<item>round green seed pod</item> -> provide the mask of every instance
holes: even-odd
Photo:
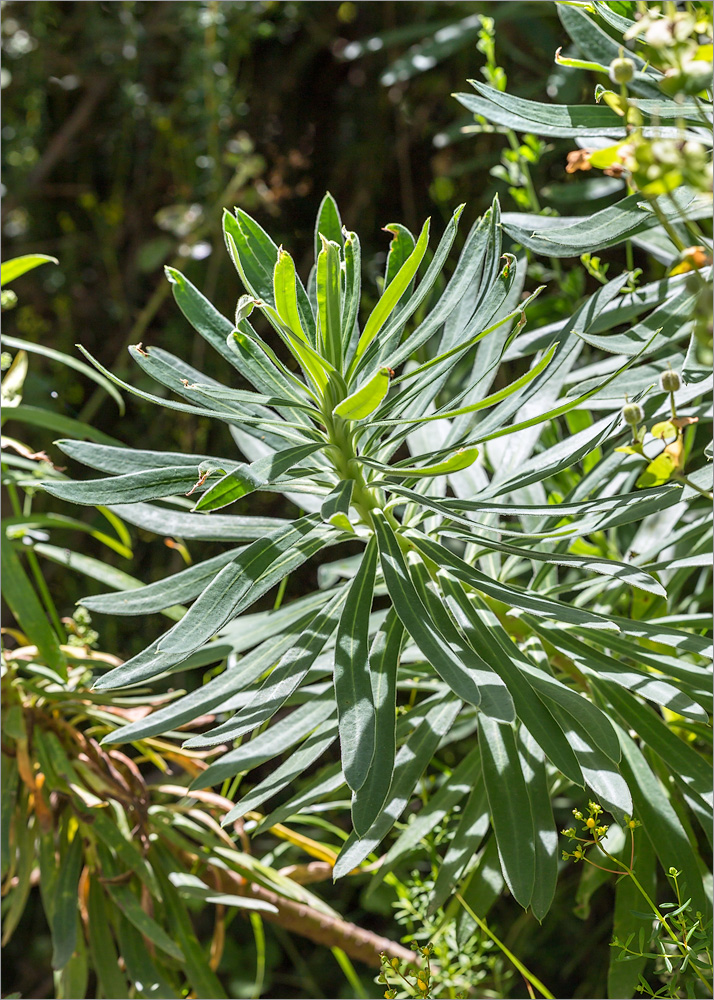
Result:
[[[625,422],[630,426],[635,427],[644,420],[645,416],[644,411],[640,405],[635,403],[627,403],[622,410],[622,416]]]
[[[625,84],[631,81],[634,75],[635,69],[635,64],[631,59],[624,57],[620,57],[615,59],[610,63],[608,73],[610,79],[613,83],[620,84]]]
[[[681,379],[679,374],[676,371],[668,370],[661,373],[659,380],[662,391],[667,392],[675,392],[681,388]]]

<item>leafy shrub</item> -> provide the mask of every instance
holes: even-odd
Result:
[[[383,872],[469,792],[468,820],[456,838],[437,893],[447,892],[487,829],[473,820],[490,814],[505,880],[516,899],[542,919],[552,901],[557,871],[557,840],[551,812],[546,759],[565,781],[590,788],[618,817],[657,807],[645,789],[655,777],[619,719],[635,727],[667,768],[678,759],[674,779],[698,809],[704,808],[706,767],[697,754],[635,697],[634,691],[698,724],[707,719],[699,658],[708,643],[675,627],[620,615],[632,587],[659,601],[665,590],[646,568],[656,557],[656,543],[642,566],[584,549],[579,538],[632,525],[681,501],[681,487],[669,484],[634,491],[632,466],[611,451],[624,431],[619,410],[529,456],[544,423],[577,410],[621,375],[640,355],[571,399],[557,399],[585,340],[682,286],[681,278],[620,299],[629,272],[602,286],[558,331],[537,331],[543,354],[516,381],[489,393],[503,357],[522,328],[521,274],[513,256],[502,265],[498,205],[474,226],[443,294],[404,337],[405,323],[427,299],[453,239],[460,211],[456,211],[420,283],[411,286],[427,248],[428,222],[417,239],[395,225],[382,296],[361,329],[356,322],[359,300],[359,238],[342,230],[336,205],[326,197],[316,225],[317,262],[307,292],[296,277],[292,258],[242,211],[224,218],[226,242],[246,289],[232,322],[220,316],[182,274],[169,272],[177,302],[193,325],[253,387],[253,391],[218,385],[159,347],[130,349],[139,367],[189,402],[161,401],[172,408],[225,420],[250,463],[66,442],[59,445],[70,456],[112,475],[101,480],[45,484],[52,495],[84,504],[108,503],[128,519],[181,536],[247,543],[149,588],[85,599],[93,612],[146,615],[195,598],[195,603],[174,627],[137,656],[96,682],[100,690],[142,683],[211,653],[214,638],[253,651],[204,687],[110,737],[115,743],[167,731],[211,708],[237,711],[188,746],[215,746],[248,735],[291,706],[270,728],[215,760],[196,784],[220,784],[297,745],[275,772],[242,797],[226,819],[229,823],[277,794],[325,753],[339,735],[342,766],[303,787],[301,805],[348,784],[354,828],[334,866],[336,877],[353,870],[379,845],[404,809],[438,746],[479,729],[481,736],[440,794],[389,850]],[[258,599],[321,550],[350,540],[360,553],[334,569],[327,586],[276,611],[244,615]],[[259,489],[282,491],[310,511],[290,523],[231,514],[205,516]],[[596,452],[587,476],[558,504],[536,489]],[[665,862],[676,843],[698,867],[682,827],[663,801],[656,818]],[[666,679],[651,685],[646,647],[633,638],[688,652],[691,664],[657,657]],[[266,316],[302,377],[297,376],[248,322],[254,309]],[[654,393],[643,402],[648,417],[656,417],[667,397]],[[477,464],[478,447],[503,441],[488,451],[493,477]],[[542,646],[559,650],[557,675],[547,666]],[[681,390],[680,406],[702,395],[699,383]],[[608,489],[615,464],[623,466],[618,494]],[[499,517],[521,517],[521,531],[503,527]],[[403,692],[409,694],[410,708],[394,723]],[[589,599],[562,600],[586,586]],[[169,507],[149,502],[177,496]],[[413,457],[397,457],[406,442]],[[621,666],[621,651],[636,662]]]
[[[86,505],[106,504],[127,522],[201,546],[205,541],[236,545],[156,584],[85,599],[91,612],[140,616],[171,611],[177,624],[140,654],[99,679],[94,697],[147,698],[131,686],[170,683],[178,673],[225,661],[223,672],[106,736],[105,743],[130,743],[142,755],[156,738],[175,746],[179,728],[219,713],[220,723],[187,746],[218,755],[192,787],[216,786],[234,802],[224,819],[261,833],[287,817],[315,825],[326,803],[339,817],[349,788],[353,827],[335,861],[335,875],[374,872],[370,893],[428,845],[434,876],[403,890],[423,944],[442,914],[458,949],[477,927],[505,888],[540,921],[552,906],[558,873],[557,813],[566,799],[580,812],[593,795],[611,812],[610,838],[641,821],[636,855],[628,863],[654,901],[658,870],[682,870],[686,885],[677,887],[683,937],[710,913],[700,844],[710,822],[708,641],[699,634],[707,627],[710,472],[701,433],[711,322],[702,294],[710,279],[701,192],[681,190],[682,171],[706,190],[684,157],[679,179],[660,169],[643,183],[636,172],[659,155],[659,120],[690,112],[690,104],[666,93],[700,29],[695,23],[667,66],[633,52],[634,78],[597,93],[608,107],[548,106],[477,86],[471,109],[516,139],[502,176],[520,194],[519,207],[538,212],[523,166],[542,138],[575,138],[583,147],[571,163],[601,165],[632,189],[620,203],[583,218],[501,214],[497,203],[472,227],[449,281],[437,280],[455,238],[458,209],[433,255],[427,251],[428,225],[417,237],[395,223],[380,298],[360,324],[359,239],[342,228],[336,203],[326,196],[316,222],[316,265],[303,287],[290,256],[243,210],[224,218],[225,241],[246,290],[229,321],[176,269],[168,272],[177,303],[193,327],[234,370],[224,386],[159,347],[132,347],[132,359],[163,388],[153,396],[102,370],[102,375],[150,402],[226,423],[243,458],[161,452],[74,441],[60,442],[65,453],[109,478],[46,483],[48,493]],[[631,31],[632,4],[594,4],[606,32],[578,5],[557,8],[590,70],[623,75],[620,33]],[[627,878],[615,890],[614,934],[632,961],[610,963],[609,995],[631,995],[653,954],[672,956],[642,937]],[[259,491],[279,493],[302,510],[293,521],[214,511]],[[700,938],[664,989],[692,989]],[[634,254],[665,264],[666,276],[634,270]],[[593,142],[599,130],[618,140],[606,163]],[[685,128],[699,130],[704,96],[698,92]],[[552,283],[545,296],[522,291],[540,273]],[[304,596],[284,603],[285,583],[296,573]],[[320,559],[317,588],[308,593],[312,558]],[[416,977],[412,993],[429,995],[429,976]],[[273,330],[260,334],[250,321],[261,315]],[[563,273],[561,262],[574,256],[585,264]],[[395,834],[383,859],[375,855],[394,826]],[[490,83],[503,85],[492,51]],[[504,231],[519,255],[501,254]],[[257,603],[278,587],[272,611]],[[543,324],[524,332],[524,318]],[[595,293],[582,297],[588,275]]]

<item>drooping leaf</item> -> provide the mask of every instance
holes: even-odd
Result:
[[[35,253],[16,257],[3,262],[0,266],[0,280],[3,286],[9,284],[25,273],[47,262],[59,264],[57,258],[48,255]]]
[[[331,697],[324,695],[306,702],[276,723],[268,730],[224,754],[215,761],[197,778],[195,783],[197,787],[209,787],[242,772],[247,772],[295,745],[321,726],[334,715],[334,703]],[[329,730],[334,730],[334,724],[330,722]],[[200,742],[200,738],[195,738],[192,743]]]
[[[518,733],[517,748],[529,800],[534,833],[535,877],[530,906],[535,917],[541,922],[548,912],[554,899],[558,874],[558,834],[553,815],[543,753],[531,734],[522,727]]]
[[[366,833],[378,816],[385,802],[392,782],[396,749],[396,683],[400,652],[404,636],[404,628],[395,610],[391,608],[372,644],[369,654],[370,673],[375,716],[375,747],[374,760],[379,765],[370,767],[364,783],[354,794],[352,805],[352,817],[355,830],[360,835]]]
[[[274,483],[279,477],[290,471],[323,446],[319,443],[289,448],[262,458],[248,465],[244,464],[237,466],[208,488],[195,504],[194,511],[211,511],[228,505],[256,490],[260,490],[263,486]]]
[[[341,754],[344,775],[351,789],[356,792],[364,784],[375,753],[375,711],[373,699],[369,652],[368,625],[373,596],[377,557],[377,545],[373,538],[368,545],[357,573],[352,582],[338,627],[334,663],[334,687],[339,723]]]
[[[437,672],[458,696],[476,706],[480,703],[480,693],[477,685],[467,669],[461,662],[447,641],[434,624],[419,597],[409,575],[396,535],[383,515],[375,511],[373,515],[381,565],[388,591],[396,612],[406,629],[421,651]]]
[[[458,764],[436,792],[432,794],[428,801],[387,852],[377,874],[370,887],[371,892],[402,858],[417,847],[420,840],[428,835],[435,827],[443,822],[449,813],[469,792],[477,780],[481,770],[480,750],[477,744]]]
[[[483,781],[482,772],[479,768],[466,804],[463,808],[458,824],[438,872],[430,904],[429,910],[433,913],[443,904],[456,883],[479,848],[490,827],[490,817],[488,801]]]
[[[518,753],[514,732],[511,726],[482,716],[479,721],[481,760],[484,784],[487,792],[503,875],[514,898],[525,908],[530,904],[536,878],[535,834],[528,793]]]
[[[360,864],[382,841],[404,810],[419,779],[441,738],[450,728],[461,706],[455,699],[440,699],[438,704],[433,706],[397,754],[393,779],[384,807],[367,832],[360,838],[353,832],[347,839],[334,866],[334,879],[343,877]]]
[[[369,416],[380,404],[388,392],[390,381],[390,373],[388,368],[380,368],[370,379],[333,408],[333,415],[348,420],[360,420]]]

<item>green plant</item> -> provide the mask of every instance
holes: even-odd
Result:
[[[635,830],[641,825],[637,820],[626,817],[626,832],[630,840],[628,860],[617,857],[607,839],[610,827],[602,821],[602,809],[598,803],[588,802],[587,816],[578,809],[573,810],[575,819],[583,825],[580,834],[572,827],[561,832],[577,847],[563,853],[564,860],[572,859],[575,863],[582,862],[631,882],[636,892],[647,904],[648,914],[634,909],[622,916],[611,946],[617,950],[616,963],[633,962],[639,978],[638,993],[650,996],[679,997],[683,995],[696,997],[703,987],[705,997],[710,995],[712,986],[711,923],[700,910],[695,912],[691,899],[683,899],[680,881],[681,872],[672,866],[666,873],[676,895],[676,901],[656,904],[642,882],[642,873],[635,870]],[[646,960],[652,960],[660,977],[665,980],[664,985],[655,992],[642,974]],[[592,857],[598,852],[603,856],[596,861]],[[649,931],[642,925],[643,921],[649,924]],[[643,881],[651,881],[648,872]]]
[[[125,555],[128,535],[120,519],[106,511],[110,524],[118,528],[116,539],[66,515],[33,511],[40,476],[64,477],[44,452],[34,452],[18,439],[3,435],[2,472],[13,513],[2,520],[3,594],[16,622],[2,629],[2,944],[5,948],[27,919],[31,894],[39,892],[52,943],[53,996],[87,997],[96,981],[96,994],[108,997],[183,996],[190,990],[207,998],[228,996],[216,972],[221,964],[229,926],[240,911],[249,917],[255,942],[255,996],[261,994],[266,976],[263,919],[331,949],[344,974],[359,984],[350,958],[378,966],[382,948],[405,957],[399,945],[343,920],[300,881],[320,880],[301,857],[332,861],[334,853],[282,823],[269,828],[262,860],[253,856],[241,821],[231,827],[240,840],[240,851],[219,823],[232,804],[211,793],[188,794],[187,783],[208,766],[204,754],[179,749],[167,741],[146,738],[131,745],[129,754],[100,747],[99,741],[119,720],[128,721],[145,712],[146,695],[98,694],[89,690],[94,664],[117,668],[123,661],[101,650],[88,612],[80,606],[71,618],[60,618],[38,556],[117,587],[140,586],[134,578],[72,548],[46,544],[46,531],[86,531],[106,547]],[[53,427],[54,415],[39,408],[21,408],[29,350],[84,371],[84,365],[53,350],[7,337],[7,345],[19,349],[14,358],[3,356],[3,420]],[[54,257],[32,255],[2,263],[4,285]],[[205,947],[195,936],[194,917],[207,918],[211,925]],[[266,859],[271,855],[299,863],[280,871]],[[152,707],[167,706],[177,694],[150,697]],[[88,373],[116,395],[114,387],[89,368]],[[71,429],[92,435],[92,429],[70,420]],[[6,308],[16,305],[8,289],[4,291]]]
[[[138,367],[188,402],[159,399],[113,377],[123,388],[153,402],[224,421],[249,462],[64,441],[64,453],[111,475],[94,481],[46,483],[50,494],[84,504],[109,503],[127,519],[182,537],[245,543],[150,587],[84,599],[92,612],[143,615],[196,599],[172,629],[131,660],[97,680],[97,691],[135,685],[184,668],[189,657],[207,655],[218,640],[252,652],[198,690],[106,737],[108,742],[136,741],[167,732],[207,711],[225,712],[225,721],[189,741],[188,747],[234,745],[197,778],[195,786],[217,785],[231,799],[253,766],[285,753],[279,768],[240,797],[223,822],[231,823],[279,793],[325,754],[339,736],[342,768],[333,763],[262,821],[258,830],[348,785],[354,828],[339,851],[333,874],[343,877],[371,857],[408,804],[422,773],[447,743],[480,735],[433,798],[388,850],[377,881],[468,795],[468,802],[442,866],[434,898],[443,900],[470,866],[491,822],[503,877],[515,899],[542,920],[551,905],[557,875],[556,838],[550,803],[552,787],[588,787],[617,815],[654,809],[655,848],[667,868],[674,849],[692,873],[700,864],[677,815],[651,767],[628,731],[632,727],[697,815],[703,815],[708,769],[703,757],[678,732],[706,724],[705,638],[655,618],[666,610],[664,586],[655,578],[663,538],[636,564],[624,560],[639,522],[692,496],[675,483],[633,490],[636,474],[614,450],[623,431],[618,400],[593,424],[585,405],[623,375],[622,367],[561,398],[584,341],[665,299],[683,278],[638,290],[637,302],[618,295],[631,277],[626,271],[597,290],[559,330],[535,330],[542,354],[514,381],[489,393],[505,353],[522,332],[524,311],[537,292],[521,300],[523,272],[509,254],[502,265],[498,205],[474,225],[443,295],[416,325],[408,325],[446,260],[461,210],[457,210],[419,285],[412,285],[426,250],[428,223],[417,238],[395,225],[382,296],[360,328],[359,238],[342,230],[336,205],[328,195],[321,205],[316,228],[316,266],[304,290],[290,257],[242,209],[224,219],[226,243],[246,289],[233,322],[221,316],[181,273],[169,271],[177,302],[188,320],[254,389],[219,385],[160,348],[131,348]],[[351,558],[323,568],[323,588],[297,601],[248,615],[253,604],[319,552],[349,542]],[[283,492],[310,512],[288,522],[214,511],[259,490]],[[254,311],[265,316],[286,353],[284,361],[248,321]],[[686,531],[700,540],[707,519],[694,492]],[[666,725],[640,698],[679,713],[677,730]],[[660,413],[664,397],[655,391],[641,400],[648,419]],[[703,389],[697,382],[682,389],[681,405],[694,404]],[[629,369],[651,342],[651,332],[624,367]],[[692,882],[693,898],[706,909],[702,886]],[[587,472],[580,478],[569,470],[582,460]],[[651,667],[666,674],[653,684]],[[651,642],[668,653],[653,657]],[[413,457],[398,457],[405,443]]]

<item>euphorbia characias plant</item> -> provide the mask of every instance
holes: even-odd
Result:
[[[170,409],[226,422],[242,456],[186,455],[63,440],[65,454],[109,475],[92,481],[47,483],[49,492],[76,503],[111,505],[124,519],[199,547],[201,540],[225,542],[225,550],[155,584],[83,600],[92,612],[146,616],[193,602],[155,643],[97,681],[97,689],[131,686],[227,658],[225,669],[202,686],[110,735],[115,743],[171,732],[209,713],[220,715],[219,725],[188,740],[188,747],[230,746],[195,781],[230,793],[233,779],[276,757],[282,760],[268,777],[248,788],[225,819],[228,824],[279,795],[334,747],[340,752],[262,819],[259,830],[349,786],[353,828],[334,866],[336,878],[357,868],[398,821],[436,752],[451,741],[471,740],[471,750],[387,854],[386,867],[414,846],[464,797],[467,803],[435,888],[435,906],[462,874],[492,825],[504,878],[516,899],[542,919],[552,900],[559,860],[548,782],[587,786],[615,815],[633,814],[630,776],[620,772],[621,736],[604,704],[613,687],[626,711],[648,668],[619,670],[611,652],[621,633],[672,644],[682,633],[593,611],[557,595],[597,573],[607,595],[631,588],[664,593],[653,575],[627,562],[568,551],[583,535],[632,522],[678,502],[681,486],[672,484],[612,497],[596,476],[590,489],[555,506],[528,489],[627,433],[618,411],[490,478],[481,455],[486,443],[525,434],[577,408],[623,371],[616,371],[579,395],[559,398],[585,334],[605,311],[614,312],[628,273],[610,281],[546,338],[533,362],[493,384],[539,290],[525,296],[523,263],[502,252],[498,202],[474,224],[441,295],[435,291],[457,233],[462,208],[457,209],[428,259],[429,222],[417,237],[395,224],[377,304],[363,316],[359,237],[343,228],[336,204],[328,194],[317,213],[315,266],[305,287],[290,255],[241,209],[224,217],[225,240],[245,290],[233,319],[224,318],[178,270],[166,269],[184,316],[233,369],[228,386],[209,378],[160,347],[129,349],[138,367],[184,401],[155,397],[103,372],[128,391]],[[249,613],[255,603],[318,553],[349,541],[354,556],[321,567],[321,588],[267,612]],[[280,492],[306,511],[292,521],[222,510],[256,491]],[[706,715],[696,697],[667,677],[642,693],[697,721]],[[577,667],[570,676],[552,673],[537,636],[551,644],[563,633]],[[562,584],[542,595],[543,572]],[[696,636],[687,636],[693,657],[701,650]]]

